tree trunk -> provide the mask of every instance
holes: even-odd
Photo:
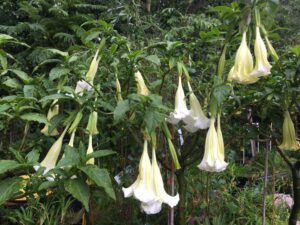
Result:
[[[177,173],[178,186],[179,190],[178,189],[180,198],[178,210],[178,219],[176,223],[178,225],[185,225],[185,220],[186,202],[186,196],[187,182],[184,175],[184,168],[181,168]]]
[[[293,182],[293,191],[294,197],[293,195],[294,203],[290,216],[289,221],[289,225],[296,225],[298,220],[299,222],[300,220],[300,161],[297,161],[294,165],[292,170]]]

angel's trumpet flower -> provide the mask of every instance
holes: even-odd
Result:
[[[187,107],[186,102],[184,91],[182,85],[182,78],[180,75],[178,81],[178,86],[175,97],[175,108],[174,112],[171,112],[167,121],[173,124],[177,124],[179,121],[184,119],[191,114]]]
[[[92,135],[89,135],[89,141],[88,145],[87,154],[89,154],[93,153],[92,139]],[[95,159],[93,158],[91,158],[85,163],[94,165],[95,163]]]
[[[283,139],[282,144],[278,146],[280,149],[285,150],[295,151],[300,149],[300,143],[297,141],[296,134],[293,122],[288,111],[285,111],[284,113],[283,132]]]
[[[74,147],[74,141],[75,137],[76,129],[71,133],[71,136],[68,144],[70,147]]]
[[[220,114],[218,114],[217,121],[217,133],[219,145],[219,153],[220,159],[224,161],[225,159],[224,146],[224,142],[222,133],[221,129]]]
[[[49,121],[55,116],[59,114],[59,105],[57,104],[55,104],[59,101],[57,100],[58,99],[54,100],[50,107],[50,109],[48,111],[47,116],[47,120]],[[51,131],[53,132],[49,133],[49,126],[47,125],[45,125],[43,129],[41,130],[41,134],[42,133],[47,136],[57,136],[59,134],[56,128]]]
[[[269,74],[270,74],[271,67],[272,67],[268,61],[267,57],[268,57],[267,51],[266,47],[262,38],[261,39],[260,31],[259,27],[256,27],[256,38],[254,48],[255,55],[256,61],[254,70],[251,73],[252,76],[256,77],[265,76]]]
[[[140,160],[139,167],[139,172],[138,176],[136,180],[132,185],[127,188],[122,188],[124,195],[125,199],[126,198],[133,196],[144,204],[152,202],[156,200],[153,189],[152,176],[152,168],[150,160],[148,153],[148,145],[147,140],[144,140],[144,146],[142,155]]]
[[[87,129],[90,135],[95,135],[99,133],[97,127],[97,123],[98,113],[95,111],[94,111],[90,114],[88,122]]]
[[[184,127],[187,131],[191,132],[195,132],[199,129],[206,129],[209,127],[210,121],[205,115],[199,102],[193,91],[189,81],[188,80],[188,85],[190,93],[189,98],[191,108],[190,111],[190,115],[183,119],[186,125]]]
[[[83,80],[79,81],[78,81],[76,85],[75,92],[76,93],[78,93],[81,97],[83,93],[86,89],[86,91],[90,91],[92,88],[92,86],[90,84]]]
[[[63,139],[68,129],[68,125],[63,132],[53,145],[52,145],[43,161],[40,164],[40,166],[35,166],[34,167],[35,170],[38,170],[41,165],[41,167],[45,167],[44,174],[45,174],[49,171],[55,168],[59,155],[60,154],[63,142]]]
[[[121,89],[121,85],[118,78],[116,78],[116,93],[117,101],[119,102],[123,100],[122,95]]]
[[[207,133],[205,144],[205,149],[204,156],[201,162],[198,166],[200,169],[211,172],[219,172],[225,170],[228,164],[225,162],[222,153],[220,149],[220,144],[217,132],[214,125],[215,119],[216,118],[212,117],[210,123],[210,127]]]
[[[147,209],[149,210],[151,209],[153,213],[151,214],[158,213],[154,211],[156,210],[154,209],[158,209],[158,202],[164,203],[169,205],[172,208],[178,204],[179,200],[179,196],[178,192],[175,196],[171,196],[165,191],[162,176],[156,158],[156,152],[154,148],[152,150],[152,171],[154,190],[155,195],[157,199],[151,203],[147,203]]]
[[[86,75],[86,79],[88,82],[93,83],[93,81],[98,69],[99,62],[101,58],[100,55],[98,58],[99,50],[100,49],[98,49],[95,54],[93,59],[91,63],[88,71]]]
[[[246,32],[244,32],[243,35],[241,43],[237,51],[235,58],[235,62],[229,73],[228,78],[229,81],[235,81],[242,84],[250,84],[254,83],[258,81],[258,78],[254,77],[255,76],[250,76],[250,74],[253,70],[253,60],[252,55],[249,48],[248,49],[246,38]]]
[[[148,89],[140,72],[138,70],[135,74],[135,79],[137,83],[137,92],[138,94],[146,96],[150,94],[149,90]]]

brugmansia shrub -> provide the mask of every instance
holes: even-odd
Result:
[[[268,37],[273,37],[266,31],[272,29],[268,20],[261,20],[270,5],[260,0],[245,5],[233,3],[229,6],[212,7],[210,12],[219,14],[220,18],[216,19],[203,15],[186,15],[179,11],[184,3],[178,9],[168,8],[160,11],[160,15],[141,15],[141,5],[111,1],[98,5],[81,1],[52,3],[48,1],[27,2],[23,1],[14,6],[19,7],[17,14],[23,21],[16,26],[0,25],[0,30],[10,33],[0,35],[0,45],[1,83],[0,118],[4,125],[0,125],[0,130],[5,133],[0,145],[6,152],[0,154],[6,158],[0,161],[0,205],[10,200],[24,199],[29,204],[13,215],[5,216],[12,221],[26,221],[27,213],[31,215],[32,224],[40,224],[46,211],[32,212],[31,206],[50,208],[48,224],[67,224],[66,214],[78,205],[80,209],[76,215],[83,224],[97,221],[94,217],[107,217],[123,214],[134,217],[128,224],[139,224],[157,219],[157,224],[166,223],[166,209],[173,208],[178,224],[194,223],[233,224],[251,223],[260,225],[261,219],[257,217],[260,202],[261,182],[240,187],[236,184],[243,166],[235,169],[240,148],[250,148],[245,143],[256,138],[275,139],[279,129],[275,117],[281,110],[280,105],[293,111],[299,98],[298,91],[299,79],[291,74],[283,76],[294,68],[292,59],[299,57],[299,49],[295,48],[288,59],[279,58]],[[295,127],[287,110],[284,114],[282,133],[283,138],[278,150],[288,164],[293,174],[294,191],[298,190],[299,148]],[[258,128],[252,136],[240,116],[245,115],[250,109],[258,113],[261,120]],[[299,200],[295,199],[290,221],[296,221],[299,214]],[[243,175],[251,172],[260,173],[261,167],[255,168],[254,163],[261,165],[265,161],[257,159]],[[138,208],[127,214],[119,207],[131,203]],[[234,46],[236,40],[241,42],[232,61]],[[243,218],[243,214],[237,212],[238,206],[249,219]],[[110,214],[106,215],[104,205],[109,207]],[[162,213],[158,216],[144,216],[140,211],[148,215]],[[111,183],[112,175],[119,185]],[[225,216],[216,216],[221,209]],[[50,219],[59,214],[60,220]],[[247,211],[246,200],[252,208]],[[130,173],[130,167],[139,168]],[[19,36],[24,42],[19,41],[14,35]],[[210,204],[210,198],[218,204]],[[190,202],[199,212],[190,207]],[[126,199],[133,196],[136,200]],[[268,204],[267,211],[272,211]],[[252,55],[254,49],[255,63]],[[231,128],[237,126],[236,132]],[[273,130],[266,128],[268,124]],[[120,225],[128,221],[122,220]]]

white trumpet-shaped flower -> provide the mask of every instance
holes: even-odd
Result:
[[[119,102],[123,100],[122,96],[121,85],[118,78],[116,78],[116,93],[117,101]]]
[[[90,154],[94,152],[93,150],[92,141],[92,136],[90,133],[89,137],[89,141],[88,145],[87,154]],[[95,165],[93,164],[95,164],[95,160],[94,158],[90,158],[86,163],[89,164]]]
[[[141,74],[138,70],[135,74],[135,79],[137,83],[137,92],[138,94],[146,96],[150,94],[150,92],[147,87]]]
[[[124,193],[124,197],[128,197],[133,196],[141,202],[141,209],[147,214],[155,214],[161,211],[162,203],[166,203],[171,207],[177,206],[179,199],[179,195],[173,196],[168,195],[165,190],[161,173],[157,162],[156,157],[155,149],[153,147],[152,156],[152,166],[150,160],[148,153],[147,141],[145,139],[143,153],[140,161],[139,168],[139,174],[137,179],[130,187],[126,188],[122,188]]]
[[[148,203],[152,202],[156,200],[156,198],[153,191],[152,176],[152,168],[150,160],[148,153],[148,144],[146,139],[144,143],[143,153],[142,154],[139,165],[139,174],[136,180],[132,185],[127,188],[122,188],[124,195],[125,198],[133,196],[137,199],[143,203]]]
[[[59,155],[60,154],[63,142],[63,139],[68,129],[68,127],[66,127],[62,134],[60,136],[53,145],[52,145],[43,161],[40,164],[40,166],[34,166],[34,169],[37,170],[41,167],[45,167],[44,174],[45,174],[49,171],[55,168]]]
[[[225,170],[228,164],[224,161],[222,153],[220,147],[220,143],[217,132],[214,125],[215,121],[215,117],[212,117],[210,123],[210,127],[207,133],[205,144],[205,149],[204,156],[201,162],[198,166],[200,169],[211,172],[219,172]]]
[[[189,98],[190,105],[191,109],[190,110],[190,114],[186,117],[183,120],[186,125],[184,127],[187,131],[191,132],[195,132],[199,129],[206,129],[208,128],[210,123],[210,119],[209,119],[205,116],[200,104],[196,96],[193,91],[189,81],[188,80],[188,85],[190,93]]]
[[[255,77],[265,76],[269,74],[270,74],[270,70],[272,66],[270,64],[268,61],[267,56],[268,58],[267,49],[264,42],[262,38],[261,39],[260,31],[259,27],[256,27],[256,38],[254,48],[254,50],[256,61],[254,70],[251,73],[251,75]]]
[[[173,207],[177,205],[179,201],[179,196],[178,192],[175,196],[171,196],[165,191],[162,176],[157,162],[156,157],[155,149],[153,147],[152,154],[152,164],[153,178],[154,192],[160,202],[168,204],[171,207]]]
[[[90,91],[92,88],[92,86],[87,82],[83,80],[79,80],[81,81],[77,81],[76,87],[75,89],[75,93],[78,93],[81,97],[83,93],[86,89],[86,91]]]
[[[178,86],[175,97],[175,108],[174,112],[171,112],[167,121],[173,124],[177,124],[179,121],[184,119],[191,114],[187,107],[186,102],[184,91],[182,85],[182,78],[180,75],[178,81]]]
[[[224,161],[225,159],[225,152],[224,152],[225,150],[223,137],[221,129],[220,114],[218,114],[217,121],[217,133],[219,145],[219,151],[220,159]]]
[[[75,137],[76,129],[71,133],[71,136],[68,144],[70,147],[74,147],[74,141]]]
[[[283,139],[282,143],[278,146],[280,149],[285,150],[295,151],[300,149],[300,144],[297,140],[296,134],[293,122],[288,111],[285,111],[284,113],[283,132]]]
[[[59,105],[57,104],[55,104],[59,101],[57,100],[58,99],[54,100],[49,109],[47,115],[47,120],[49,120],[49,121],[55,116],[59,114]],[[56,128],[51,131],[53,132],[49,133],[49,126],[47,125],[45,125],[43,129],[41,130],[41,134],[42,133],[47,136],[57,136],[59,134]]]
[[[242,84],[250,84],[254,83],[258,81],[258,77],[250,76],[250,74],[253,70],[253,60],[252,55],[249,48],[248,47],[246,37],[246,32],[244,32],[243,35],[241,43],[237,51],[235,58],[235,62],[229,73],[228,78],[229,81],[235,81]]]
[[[99,56],[98,58],[99,50],[100,49],[98,49],[95,54],[93,59],[91,63],[88,71],[86,75],[86,80],[90,82],[91,83],[93,83],[94,78],[97,72],[99,63],[101,57]]]

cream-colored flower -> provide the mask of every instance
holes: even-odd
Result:
[[[225,160],[224,143],[223,137],[221,129],[220,114],[218,114],[217,121],[217,133],[219,145],[219,153],[220,159],[224,161]]]
[[[186,102],[184,91],[182,85],[182,78],[180,75],[178,81],[178,86],[175,97],[175,108],[174,112],[171,112],[167,121],[173,124],[177,124],[179,121],[184,119],[191,114],[187,107]]]
[[[157,200],[162,201],[160,202],[168,204],[171,207],[173,207],[177,205],[179,201],[179,196],[178,192],[175,196],[170,196],[165,190],[163,181],[159,166],[158,165],[156,158],[156,152],[154,148],[153,147],[152,154],[152,164],[153,178],[154,192],[157,197]]]
[[[98,69],[99,62],[101,58],[100,55],[98,58],[99,50],[100,49],[98,49],[95,54],[93,59],[91,63],[88,71],[86,75],[86,80],[92,84],[93,84],[93,81]]]
[[[209,127],[210,121],[204,114],[202,110],[202,108],[198,100],[193,91],[189,81],[188,80],[188,85],[190,93],[189,98],[191,110],[190,108],[190,114],[183,119],[184,123],[187,124],[183,127],[188,131],[191,132],[195,132],[200,129],[206,129]]]
[[[254,70],[251,73],[252,76],[256,77],[265,76],[269,74],[270,74],[271,67],[272,67],[268,61],[267,56],[268,58],[266,47],[262,38],[261,39],[260,31],[259,27],[256,27],[256,38],[254,48],[255,55],[256,61]]]
[[[47,115],[47,120],[49,121],[55,116],[59,114],[59,105],[57,104],[58,100],[56,100],[58,99],[54,100],[49,109]],[[49,126],[47,125],[45,125],[43,129],[41,130],[41,134],[42,133],[47,136],[57,136],[59,134],[56,128],[52,130],[52,131],[49,135]]]
[[[90,154],[94,152],[93,150],[92,141],[92,136],[90,133],[89,137],[89,141],[88,145],[87,154]],[[95,165],[93,164],[95,164],[95,160],[94,158],[90,158],[86,163],[89,164]]]
[[[68,127],[66,127],[62,134],[60,136],[53,145],[52,145],[43,161],[40,164],[40,166],[34,166],[34,169],[37,170],[41,167],[45,167],[44,174],[45,174],[49,171],[55,168],[59,155],[60,154],[63,142],[63,139],[68,129]]]
[[[79,81],[78,80],[76,86],[75,90],[75,93],[77,93],[81,96],[82,96],[84,91],[87,90],[85,91],[89,91],[93,88],[92,87],[90,84],[83,80]]]
[[[252,55],[249,48],[248,47],[246,39],[246,32],[244,32],[243,35],[241,43],[237,51],[235,58],[235,63],[233,67],[231,69],[228,76],[228,80],[231,81],[235,81],[242,84],[250,84],[254,83],[258,81],[258,78],[254,77],[255,76],[250,76],[250,74],[253,70],[253,60]]]
[[[217,132],[214,125],[215,121],[215,117],[211,117],[210,127],[207,133],[205,144],[205,149],[204,156],[201,162],[198,166],[200,169],[211,172],[219,172],[225,170],[228,164],[224,161],[220,148],[220,143]]]
[[[74,141],[76,130],[76,128],[71,134],[71,136],[68,144],[70,147],[74,147]]]
[[[300,143],[297,141],[296,134],[293,122],[288,111],[285,111],[284,113],[283,132],[283,139],[282,144],[278,146],[280,149],[285,150],[295,151],[300,149]]]
[[[138,70],[135,74],[135,79],[137,83],[137,93],[141,95],[148,96],[150,93],[146,85],[145,84],[144,80],[140,72]]]
[[[99,133],[97,127],[98,113],[95,111],[93,111],[92,113],[91,111],[88,122],[87,129],[90,135],[95,135]]]
[[[118,78],[116,78],[116,91],[117,101],[119,102],[123,100],[122,95],[121,89],[121,85]]]
[[[140,160],[139,167],[139,172],[138,176],[136,180],[132,185],[127,188],[122,188],[124,195],[125,198],[133,196],[137,199],[143,203],[147,203],[152,202],[156,200],[156,196],[155,196],[153,191],[152,174],[152,168],[150,160],[148,153],[148,145],[147,140],[144,140],[144,146],[142,155]]]

